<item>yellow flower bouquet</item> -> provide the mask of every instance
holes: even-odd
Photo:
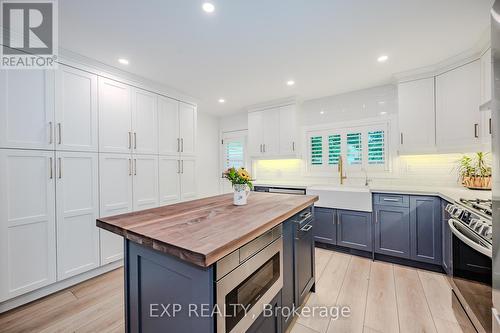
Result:
[[[248,196],[250,195],[249,189],[253,188],[251,175],[248,171],[243,168],[235,169],[233,166],[224,172],[224,178],[227,178],[232,184],[234,192],[233,204],[239,206],[246,205]]]

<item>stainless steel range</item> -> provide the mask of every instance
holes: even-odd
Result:
[[[491,318],[492,296],[491,280],[492,268],[492,200],[472,200],[460,199],[460,201],[446,206],[448,225],[452,234],[452,272],[450,279],[455,296],[465,310],[478,332],[491,332]]]

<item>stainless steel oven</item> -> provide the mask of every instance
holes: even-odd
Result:
[[[217,307],[224,315],[217,317],[217,333],[245,332],[262,312],[265,304],[269,304],[279,292],[283,286],[282,227],[279,225],[261,236],[253,240],[216,263],[216,298]]]

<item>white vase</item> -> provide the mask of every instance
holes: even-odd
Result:
[[[250,192],[247,185],[245,184],[234,184],[233,186],[234,190],[234,194],[233,201],[234,205],[238,205],[238,206],[247,204],[247,199],[250,193]]]

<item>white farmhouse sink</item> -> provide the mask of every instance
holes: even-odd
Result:
[[[320,200],[315,203],[315,206],[322,207],[350,210],[372,212],[372,199],[369,187],[334,186],[322,185],[312,186],[307,188],[307,194],[318,195]]]

